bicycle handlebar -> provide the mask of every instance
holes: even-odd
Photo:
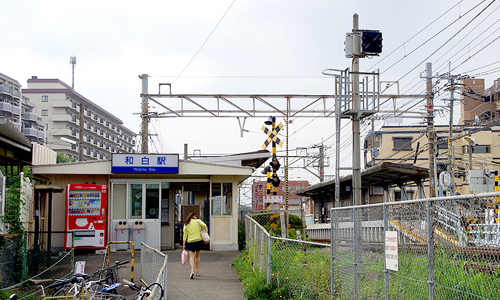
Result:
[[[54,283],[46,287],[51,288],[55,288],[60,286],[65,285],[69,283],[75,283],[83,281],[85,279],[90,277],[90,275],[85,274],[81,273],[77,273],[76,275],[71,278],[60,282]]]
[[[123,265],[129,263],[129,260],[127,260],[120,262],[121,261],[117,261],[116,260],[115,265]]]
[[[132,282],[125,279],[122,279],[122,282],[127,285],[133,290],[141,290],[141,286],[139,286],[133,283]]]

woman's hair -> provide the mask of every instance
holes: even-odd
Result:
[[[189,223],[193,217],[196,217],[197,219],[197,214],[193,212],[191,212],[185,220],[185,225],[189,224]]]

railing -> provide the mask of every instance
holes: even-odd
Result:
[[[498,220],[485,218],[485,208],[498,205],[495,199],[500,193],[481,194],[384,203],[370,205],[336,208],[331,210],[332,221],[331,230],[333,273],[334,282],[331,296],[337,299],[497,299],[500,288],[499,273],[499,228]],[[382,238],[368,234],[371,227],[366,225],[370,222],[382,224]],[[465,200],[469,205],[468,209],[461,207],[459,200]],[[391,233],[396,237],[388,239]]]
[[[275,285],[277,289],[287,290],[287,296],[296,299],[329,299],[331,290],[330,269],[331,264],[330,245],[274,236],[281,234],[281,221],[285,219],[277,213],[266,213],[268,214],[247,215],[245,223],[247,242],[247,247],[255,272],[266,278],[267,283]],[[294,231],[290,230],[290,235],[295,236]]]
[[[148,286],[149,285],[154,282],[160,283],[161,288],[157,285],[152,286],[152,295],[146,299],[149,300],[157,300],[162,299],[167,299],[167,276],[168,256],[165,254],[141,242],[142,247],[141,252],[141,280],[145,282]]]

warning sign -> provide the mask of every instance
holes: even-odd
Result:
[[[392,270],[394,271],[398,271],[398,250],[397,231],[386,231],[385,240],[385,255],[386,269]]]

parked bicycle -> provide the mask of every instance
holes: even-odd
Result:
[[[133,297],[134,300],[144,300],[148,297],[152,295],[154,286],[158,286],[160,290],[161,294],[159,299],[163,299],[164,294],[164,290],[162,286],[158,282],[154,282],[149,285],[146,287],[140,286],[133,283],[123,278],[122,282],[130,288],[136,292]]]
[[[95,271],[92,276],[91,275],[92,280],[101,280],[106,279],[105,283],[109,285],[111,285],[119,282],[118,271],[118,269],[123,268],[125,264],[129,263],[128,259],[125,261],[116,261],[114,265]]]

